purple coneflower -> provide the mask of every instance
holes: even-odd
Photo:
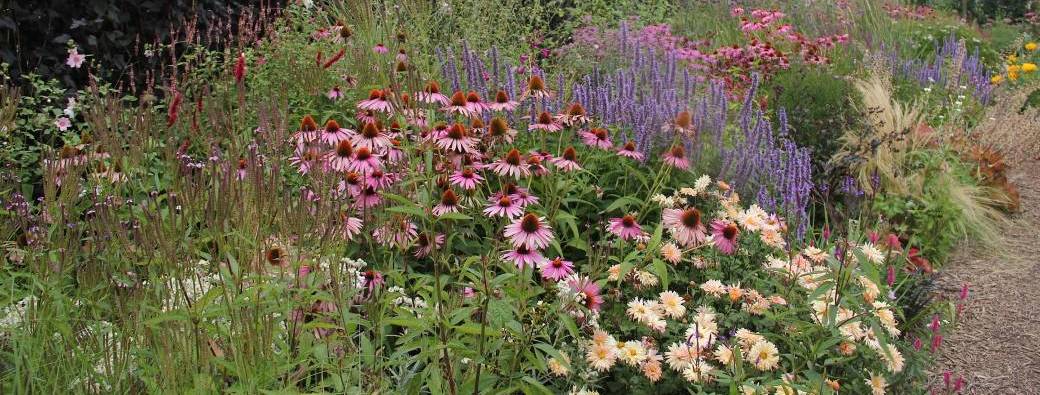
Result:
[[[739,230],[735,223],[725,221],[717,220],[712,222],[711,226],[712,230],[713,242],[717,249],[724,254],[729,255],[733,254],[735,252],[737,244],[737,239],[739,235]]]
[[[477,116],[489,109],[488,105],[482,101],[479,95],[474,91],[469,91],[467,94],[465,107],[471,116]]]
[[[387,100],[385,90],[375,89],[370,92],[369,98],[358,103],[357,108],[363,110],[368,110],[388,113],[392,112],[392,104]]]
[[[522,217],[517,219],[505,228],[503,235],[515,246],[525,246],[532,249],[542,249],[548,246],[553,237],[550,226],[546,222],[544,217],[540,217],[532,213],[527,213]]]
[[[618,236],[623,240],[629,240],[636,239],[642,236],[642,230],[640,225],[636,221],[634,216],[626,214],[626,215],[620,218],[613,218],[609,220],[608,231]]]
[[[344,211],[340,214],[342,230],[342,234],[345,240],[351,240],[360,233],[364,222],[361,219],[353,217],[348,211]]]
[[[544,261],[540,267],[541,274],[544,279],[558,281],[574,273],[573,266],[573,262],[565,260],[561,257],[557,257],[551,260]]]
[[[515,110],[515,108],[520,104],[516,101],[511,100],[506,92],[502,90],[498,90],[495,96],[495,99],[493,103],[488,104],[489,108],[494,111],[504,111],[506,112]]]
[[[520,177],[529,175],[529,171],[527,166],[523,162],[521,155],[517,149],[513,148],[502,158],[488,165],[488,167],[497,174],[501,176],[505,176]]]
[[[470,117],[470,111],[467,105],[466,95],[460,91],[455,91],[451,97],[449,103],[440,109],[449,115],[454,114]]]
[[[523,214],[523,207],[515,202],[513,199],[508,196],[501,196],[496,198],[492,197],[489,205],[483,211],[485,215],[493,217],[497,216],[498,217],[515,218]]]
[[[521,95],[520,100],[523,100],[527,98],[531,98],[540,99],[544,98],[546,99],[552,96],[551,92],[546,89],[544,81],[540,76],[532,75],[528,81],[527,87]]]
[[[644,155],[636,149],[636,144],[632,141],[627,141],[618,151],[618,155],[640,161],[644,160]]]
[[[678,113],[676,117],[669,123],[666,124],[661,128],[667,131],[671,131],[686,136],[692,136],[696,135],[696,130],[693,124],[692,117],[689,111],[684,110]]]
[[[549,170],[542,164],[543,160],[543,156],[536,154],[529,154],[527,160],[527,166],[528,170],[532,175],[537,176],[543,176],[549,174]]]
[[[490,125],[488,128],[488,136],[493,140],[498,140],[507,143],[511,143],[516,135],[518,131],[509,127],[508,123],[503,119],[499,117],[495,117],[490,121]]]
[[[423,258],[429,255],[433,250],[441,247],[445,240],[445,235],[439,234],[432,236],[426,233],[421,233],[416,238],[413,247],[415,250],[413,254],[416,258]]]
[[[343,97],[343,94],[338,85],[337,85],[328,91],[327,96],[330,99],[335,101]]]
[[[685,149],[680,144],[675,144],[668,150],[667,150],[663,156],[664,163],[681,170],[687,170],[689,167],[689,162],[686,156]]]
[[[319,138],[318,126],[312,116],[306,114],[301,121],[301,125],[300,130],[295,133],[292,138],[298,145],[310,142]]]
[[[376,189],[371,187],[366,187],[361,189],[353,195],[355,202],[355,206],[360,209],[364,209],[374,207],[382,203],[382,197]]]
[[[612,147],[612,143],[609,137],[609,133],[606,129],[600,128],[594,128],[592,129],[580,132],[579,134],[582,139],[584,144],[601,149],[608,149]]]
[[[376,189],[384,189],[393,184],[396,180],[396,176],[392,173],[387,173],[379,169],[377,169],[365,174],[365,184]]]
[[[354,150],[354,154],[350,162],[349,167],[350,170],[362,173],[366,173],[380,169],[382,166],[377,156],[373,154],[371,150],[367,147],[360,147]]]
[[[562,126],[557,122],[549,112],[543,111],[538,116],[535,123],[529,124],[529,130],[543,130],[547,132],[556,132],[562,130]]]
[[[342,193],[345,191],[353,195],[359,194],[363,188],[368,187],[364,176],[357,172],[347,172],[344,176],[343,180],[340,181],[338,187],[338,192]]]
[[[439,204],[434,207],[432,211],[435,216],[440,216],[444,214],[458,212],[460,207],[459,204],[458,197],[452,189],[446,189],[442,195]]]
[[[468,153],[473,151],[476,140],[470,137],[465,127],[461,124],[455,123],[446,130],[439,133],[439,136],[436,136],[436,145],[444,150],[462,153]]]
[[[701,212],[697,209],[692,207],[684,209],[675,209],[667,208],[663,210],[662,217],[662,221],[676,241],[687,247],[692,247],[697,245],[703,243],[706,238],[706,229],[702,221],[702,217]]]
[[[364,124],[371,123],[376,123],[377,119],[374,111],[370,110],[363,110],[357,112],[356,117],[360,123]]]
[[[563,151],[562,155],[551,160],[552,163],[561,170],[566,172],[580,170],[581,166],[577,162],[577,157],[576,150],[572,147],[568,147]]]
[[[320,140],[324,143],[330,146],[336,146],[339,142],[350,138],[352,131],[348,129],[341,128],[339,124],[334,119],[329,119],[320,134]]]
[[[511,189],[514,191],[508,195],[518,204],[524,207],[528,205],[538,203],[540,198],[531,194],[527,189],[511,185]]]
[[[338,171],[344,171],[351,167],[351,164],[354,152],[353,146],[350,140],[341,140],[336,145],[334,150],[328,154],[326,162],[331,169]]]
[[[240,158],[237,163],[237,167],[236,178],[240,181],[245,179],[247,175],[248,162],[245,158]]]
[[[579,103],[575,102],[570,105],[564,113],[557,115],[557,120],[562,124],[566,126],[571,126],[584,124],[589,122],[590,120],[587,115],[585,108]]]
[[[405,248],[411,245],[412,241],[416,238],[418,234],[416,225],[406,219],[391,220],[373,231],[373,236],[378,242],[391,246],[389,247]]]
[[[520,245],[502,255],[503,260],[511,261],[517,265],[518,269],[522,270],[528,266],[536,268],[543,264],[547,259],[539,252],[524,245]]]
[[[389,50],[384,44],[380,43],[378,43],[372,48],[373,52],[377,53],[378,54],[385,54],[389,52]]]
[[[391,141],[390,137],[383,133],[381,125],[377,122],[375,123],[366,123],[360,133],[355,134],[352,139],[353,144],[359,148],[367,148],[371,151],[381,151],[391,145]]]
[[[483,177],[476,173],[471,167],[467,167],[459,171],[454,172],[449,179],[452,184],[467,190],[472,190],[483,181]]]
[[[565,280],[572,292],[581,295],[582,305],[591,310],[598,311],[602,305],[604,300],[600,293],[600,288],[595,282],[591,281],[588,277],[572,275]]]
[[[439,84],[435,81],[429,81],[423,91],[415,94],[417,100],[421,102],[435,104],[439,104],[446,107],[450,102],[449,98],[443,94],[441,92]]]

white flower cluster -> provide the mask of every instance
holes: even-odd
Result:
[[[216,285],[220,284],[221,280],[219,273],[211,273],[209,269],[210,263],[206,260],[199,260],[195,265],[186,272],[183,278],[179,279],[171,276],[165,282],[165,288],[167,296],[162,305],[163,311],[171,311],[186,305],[185,297],[193,303],[198,300],[212,289]]]
[[[7,306],[0,310],[0,337],[4,336],[6,333],[16,329],[22,324],[28,310],[29,306],[36,302],[35,296],[30,295],[13,304]]]
[[[348,279],[352,280],[352,286],[356,289],[363,289],[367,283],[364,274],[364,268],[367,264],[366,262],[360,259],[355,260],[350,258],[345,257],[341,259],[341,263],[345,266],[345,270]],[[396,288],[400,287],[393,287]]]
[[[422,314],[421,311],[427,309],[428,305],[426,301],[419,296],[409,297],[404,289],[397,286],[392,286],[387,289],[387,293],[396,293],[401,295],[393,300],[392,302],[394,306],[402,308],[416,315],[416,318],[422,318]]]

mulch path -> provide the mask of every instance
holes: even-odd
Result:
[[[987,250],[969,243],[958,250],[947,264],[941,268],[938,287],[951,300],[956,300],[963,284],[970,283],[970,294],[967,305],[953,330],[947,335],[939,352],[933,382],[941,388],[941,372],[951,371],[954,378],[961,375],[966,381],[963,394],[1040,394],[1040,163],[1035,161],[1022,165],[1010,174],[1010,181],[1018,187],[1022,197],[1021,212],[1014,214],[1011,220],[1004,228],[1004,244],[995,250]]]

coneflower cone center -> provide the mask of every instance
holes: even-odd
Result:
[[[508,152],[505,158],[505,162],[511,165],[517,166],[521,164],[521,159],[519,151],[514,148]]]
[[[691,228],[695,228],[700,225],[701,221],[701,217],[700,212],[696,209],[687,209],[683,214],[681,220],[684,226]]]
[[[351,144],[348,140],[342,140],[337,144],[336,151],[337,156],[342,157],[349,157],[353,152],[353,148]]]
[[[524,216],[521,222],[521,228],[524,232],[529,233],[533,233],[537,232],[540,228],[540,224],[538,218],[532,214],[528,214]]]
[[[626,215],[622,218],[621,222],[624,227],[629,228],[634,227],[635,225],[635,218],[630,215]]]

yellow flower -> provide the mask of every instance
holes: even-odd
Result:
[[[1036,51],[1038,48],[1038,44],[1034,42],[1030,42],[1026,44],[1025,44],[1024,48],[1029,51]]]
[[[1012,64],[1016,62],[1017,60],[1017,55],[1013,54],[1011,54],[1007,56],[1007,62]]]
[[[1008,78],[1011,80],[1017,80],[1019,76],[1017,72],[1009,72],[1008,74]]]
[[[1033,63],[1024,63],[1021,67],[1022,71],[1026,73],[1031,73],[1037,71],[1037,65]]]
[[[991,84],[996,85],[998,85],[1002,83],[1003,81],[1003,76],[999,75],[993,75],[995,76],[991,77]]]
[[[1007,71],[1010,73],[1017,73],[1022,70],[1022,66],[1016,64],[1012,64],[1007,66]]]

